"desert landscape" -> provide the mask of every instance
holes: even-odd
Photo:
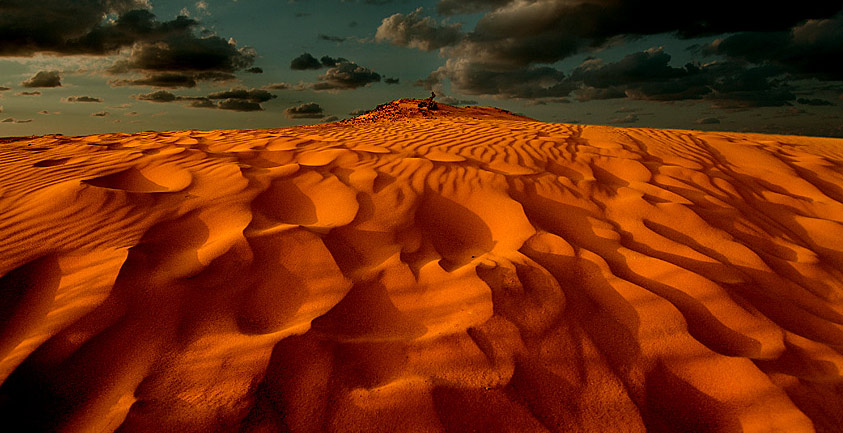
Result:
[[[0,144],[0,412],[7,425],[34,432],[839,432],[843,419],[843,139],[545,123],[489,107],[419,107],[420,100],[403,99],[345,121],[279,129],[188,131],[4,138]]]

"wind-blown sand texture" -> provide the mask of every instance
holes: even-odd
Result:
[[[547,124],[486,107],[418,110],[416,100],[401,100],[346,122],[275,130],[197,131],[6,139],[0,145],[0,318],[0,407],[4,421],[28,431],[99,432],[644,432],[839,432],[843,417],[843,141],[819,138]]]

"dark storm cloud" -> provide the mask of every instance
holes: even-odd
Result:
[[[474,53],[501,64],[524,65],[536,62],[549,63],[562,59],[589,47],[596,47],[613,38],[671,33],[683,38],[747,31],[769,32],[774,31],[786,31],[808,19],[832,18],[841,8],[840,0],[804,2],[797,7],[771,7],[765,2],[757,1],[736,2],[727,0],[712,0],[704,3],[692,4],[670,0],[633,1],[611,0],[572,1],[568,0],[529,0],[498,9],[504,2],[485,2],[492,11],[483,16],[472,31],[460,45],[461,51]],[[446,0],[440,6],[452,3]]]
[[[213,99],[236,99],[245,100],[257,103],[265,102],[277,97],[265,90],[259,89],[241,89],[233,89],[209,94],[206,98]]]
[[[204,97],[185,97],[178,100],[183,100],[190,101],[189,106],[195,108],[201,108],[218,109],[218,102],[216,102]],[[251,105],[253,103],[246,101]]]
[[[196,86],[198,82],[202,81],[223,82],[235,79],[235,75],[225,72],[207,71],[198,73],[186,72],[174,72],[154,73],[138,79],[124,80],[114,80],[109,83],[114,86],[138,86],[168,88],[191,88]]]
[[[617,62],[605,63],[596,59],[588,60],[573,71],[569,80],[583,87],[577,91],[577,99],[581,101],[622,98],[655,101],[707,100],[717,107],[734,109],[767,106],[782,106],[795,99],[786,82],[781,80],[781,70],[771,66],[761,66],[753,67],[733,62],[715,62],[705,65],[687,64],[682,67],[669,66],[670,56],[661,49],[651,49],[643,52],[632,53]]]
[[[321,65],[327,67],[331,67],[339,65],[341,63],[348,62],[348,60],[344,58],[340,57],[336,58],[333,58],[329,56],[324,56],[320,58]]]
[[[157,91],[146,94],[137,95],[136,99],[145,101],[161,103],[174,102],[180,98],[171,92],[162,90],[161,91]]]
[[[0,91],[5,91],[12,90],[8,87],[6,87],[0,86]]]
[[[192,74],[172,73],[164,73],[160,74],[153,74],[140,79],[128,80],[120,80],[112,81],[111,84],[117,86],[144,86],[169,88],[196,87],[196,81]]]
[[[145,0],[92,0],[74,1],[48,0],[36,1],[8,0],[0,3],[0,55],[30,55],[41,52],[65,55],[84,54],[100,55],[114,53],[123,48],[132,47],[128,59],[119,60],[108,70],[112,73],[142,72],[150,75],[146,80],[157,83],[152,85],[164,87],[190,87],[190,80],[186,79],[185,85],[166,84],[155,74],[170,73],[231,73],[251,67],[256,54],[250,47],[239,48],[232,42],[217,36],[198,36],[195,32],[199,22],[183,16],[164,22],[158,21]],[[143,85],[142,80],[137,80],[136,85]],[[202,78],[192,75],[194,81]]]
[[[284,110],[286,116],[291,119],[319,119],[323,117],[323,108],[316,103],[311,102],[309,103],[305,103],[298,106],[290,107]]]
[[[443,15],[486,11],[472,31],[451,36],[443,43],[438,27],[446,26],[418,11],[405,15],[394,15],[384,19],[379,29],[379,40],[426,50],[441,48],[447,62],[419,84],[431,89],[446,79],[459,93],[533,99],[559,98],[573,91],[578,100],[625,98],[659,101],[706,100],[718,107],[736,109],[764,106],[781,106],[795,100],[796,80],[809,78],[843,81],[843,43],[843,27],[840,1],[821,1],[799,6],[773,8],[761,1],[737,2],[718,0],[696,4],[671,1],[572,0],[440,0],[437,11]],[[715,61],[704,64],[671,65],[668,53],[658,50],[634,53],[618,62],[606,63],[594,59],[573,71],[569,77],[548,65],[582,52],[595,51],[609,43],[616,46],[638,37],[664,33],[683,38],[732,34],[698,51],[720,57]]]
[[[157,21],[144,0],[94,0],[74,1],[52,0],[33,1],[21,0],[7,0],[0,3],[0,55],[31,55],[37,52],[49,52],[63,54],[105,54],[139,42],[162,40],[172,35],[187,33],[197,22],[184,17],[165,22]],[[103,20],[109,14],[116,14],[118,19],[111,21]]]
[[[834,104],[828,100],[817,98],[797,98],[796,102],[803,105],[816,106],[834,106]]]
[[[548,67],[533,67],[518,69],[495,68],[490,66],[469,61],[449,59],[445,64],[427,78],[418,83],[429,89],[434,88],[444,78],[450,79],[453,88],[460,93],[478,95],[492,95],[516,98],[537,98],[566,96],[577,87],[565,80],[565,75],[561,71]]]
[[[574,70],[571,77],[573,80],[582,81],[585,85],[600,88],[605,88],[619,82],[628,84],[653,81],[658,82],[667,81],[685,76],[688,72],[686,70],[669,66],[670,56],[661,49],[653,49],[630,54],[617,62],[605,64],[598,59],[588,60]]]
[[[104,101],[100,98],[87,96],[70,96],[72,97],[64,98],[63,101],[68,102],[82,102],[99,103]]]
[[[253,67],[246,69],[245,72],[257,74],[261,74],[264,72],[262,68],[258,67]]]
[[[423,17],[421,7],[406,15],[398,13],[384,19],[376,32],[375,39],[380,42],[386,41],[395,45],[416,48],[426,51],[430,51],[454,44],[461,40],[464,36],[460,24],[453,24],[439,23],[431,17]]]
[[[635,99],[665,101],[700,99],[711,93],[710,79],[698,66],[691,64],[678,68],[669,65],[671,57],[660,49],[652,49],[630,54],[617,62],[605,63],[597,59],[588,60],[574,70],[569,80],[584,86],[584,91],[579,92],[577,98],[582,101],[628,97]]]
[[[247,100],[237,99],[225,99],[217,103],[217,108],[224,110],[247,112],[254,111],[262,111],[263,109],[259,103]]]
[[[193,97],[187,96],[178,96],[171,92],[163,90],[134,96],[136,99],[151,102],[161,103],[184,102],[189,102],[189,107],[217,109],[233,111],[263,111],[262,103],[277,97],[263,89],[249,89],[237,88],[224,91],[212,93],[206,96]]]
[[[499,65],[481,63],[470,59],[450,59],[426,79],[416,83],[429,89],[434,88],[444,79],[449,79],[453,90],[463,94],[487,95],[529,99],[543,99],[565,97],[572,93],[580,101],[600,100],[624,98],[662,102],[689,100],[708,100],[716,107],[732,109],[785,105],[796,99],[789,84],[782,78],[783,70],[773,65],[754,66],[732,61],[714,62],[704,65],[690,63],[680,67],[670,66],[671,56],[659,48],[629,54],[617,62],[605,62],[599,59],[590,59],[574,69],[569,76],[556,69],[545,66],[534,66],[511,68]]]
[[[389,78],[385,78],[384,81],[387,84],[399,84],[400,82],[400,78],[390,77]]]
[[[812,78],[839,81],[843,80],[843,63],[839,59],[843,58],[843,14],[839,14],[832,18],[806,21],[790,29],[773,32],[743,32],[718,40],[702,49],[707,54],[719,55],[756,64],[774,64],[800,78]]]
[[[39,71],[31,78],[21,83],[22,87],[35,88],[44,88],[61,87],[61,79],[59,71]]]
[[[16,93],[16,96],[40,96],[42,93],[39,91],[24,91]]]
[[[428,90],[431,90],[437,86],[441,86],[441,82],[445,74],[440,71],[443,68],[439,68],[441,69],[430,74],[426,78],[416,80],[413,85],[417,87],[422,87]]]
[[[318,81],[310,87],[315,90],[347,90],[359,88],[381,80],[381,76],[377,73],[368,68],[356,64],[352,62],[343,62],[329,69],[322,75],[318,76]]]
[[[101,112],[92,113],[91,116],[96,117],[105,117],[109,115],[111,113],[103,111]]]
[[[309,53],[306,52],[293,59],[290,64],[290,69],[295,70],[300,70],[319,69],[323,67],[319,60],[314,57]]]
[[[785,31],[808,18],[822,18],[831,16],[841,8],[839,2],[816,2],[803,8],[769,8],[757,1],[740,3],[722,0],[716,0],[699,5],[663,0],[645,2],[639,1],[600,0],[574,2],[566,0],[533,0],[494,10],[484,15],[473,30],[454,50],[456,55],[481,59],[486,63],[516,67],[537,63],[551,63],[588,49],[599,46],[612,39],[666,33],[671,33],[683,38],[750,30],[763,31]],[[491,4],[490,10],[501,4]]]
[[[728,62],[707,65],[702,71],[708,78],[711,83],[712,94],[705,98],[712,101],[715,107],[729,109],[743,109],[759,107],[773,107],[789,105],[796,97],[791,91],[791,86],[782,78],[781,69],[770,66],[758,66],[750,67]]]
[[[322,34],[321,33],[317,35],[317,39],[331,42],[335,42],[339,43],[343,42],[348,39],[347,37],[343,37],[330,35]]]
[[[321,69],[326,67],[330,68],[326,73],[320,76],[318,83],[304,86],[319,90],[346,89],[351,89],[363,86],[371,82],[380,81],[380,76],[367,68],[359,66],[343,57],[338,57],[322,56],[319,60],[309,53],[305,52],[291,61],[291,69],[296,70],[314,70]]]
[[[191,33],[187,33],[173,36],[157,43],[137,44],[133,47],[131,54],[127,60],[118,61],[110,68],[110,72],[117,73],[133,71],[156,72],[207,72],[230,73],[251,67],[257,53],[252,49],[247,47],[238,49],[234,43],[216,36],[199,38]]]

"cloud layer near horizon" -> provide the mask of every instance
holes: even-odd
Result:
[[[266,102],[277,97],[277,96],[262,89],[254,89],[234,88],[224,91],[211,93],[206,96],[180,96],[165,90],[161,90],[145,94],[135,95],[136,99],[143,101],[158,103],[167,103],[188,101],[190,107],[217,109],[233,111],[263,111],[262,103]]]

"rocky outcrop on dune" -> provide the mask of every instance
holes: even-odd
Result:
[[[0,382],[0,411],[5,421],[26,431],[333,432],[645,432],[835,432],[843,420],[843,140],[541,123],[492,108],[439,106],[435,111],[420,109],[416,100],[401,100],[350,121],[277,130],[195,131],[11,139],[0,144]]]
[[[356,125],[388,121],[404,121],[412,119],[450,118],[454,117],[491,120],[522,120],[535,122],[535,120],[521,115],[514,114],[506,110],[493,107],[457,107],[441,104],[435,104],[430,100],[401,99],[380,105],[368,112],[340,122],[345,125]]]

